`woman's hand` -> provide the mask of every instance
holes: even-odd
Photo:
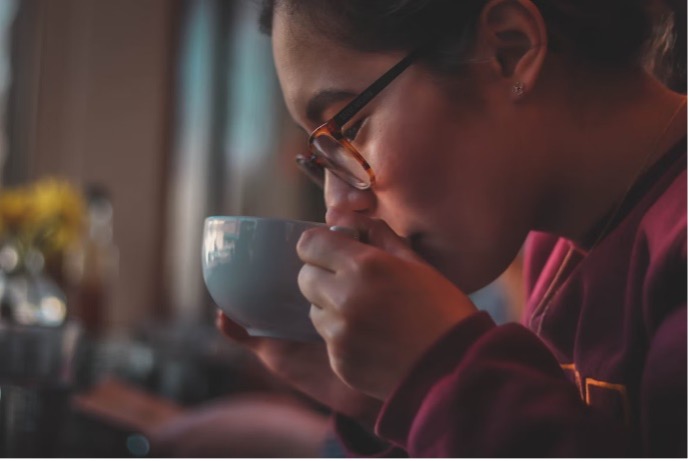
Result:
[[[325,405],[356,420],[365,427],[373,431],[375,421],[382,404],[382,402],[353,389],[344,383],[331,369],[325,344],[321,342],[301,342],[270,338],[249,336],[244,329],[225,316],[222,312],[218,311],[217,326],[226,336],[252,351],[271,372],[305,394]]]
[[[425,350],[459,321],[476,311],[474,305],[459,289],[416,255],[405,241],[394,233],[385,223],[352,213],[343,214],[330,212],[329,223],[354,228],[367,235],[365,244],[346,235],[323,228],[310,229],[303,234],[297,246],[299,256],[305,263],[299,275],[299,285],[302,292],[312,304],[310,315],[315,327],[326,343],[331,367],[342,380],[362,392],[381,400],[387,397]]]

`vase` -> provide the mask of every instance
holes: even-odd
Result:
[[[65,421],[69,414],[69,405],[73,382],[77,346],[80,339],[80,326],[67,320],[66,298],[62,290],[46,271],[44,255],[36,248],[23,246],[11,241],[0,244],[0,351],[0,457],[51,457],[59,448],[65,433]]]
[[[34,248],[29,248],[22,251],[15,244],[7,243],[0,248],[0,317],[4,323],[28,326],[55,327],[64,324],[67,318],[66,298],[64,292],[45,271],[45,260],[41,252]]]

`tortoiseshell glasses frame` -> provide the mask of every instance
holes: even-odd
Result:
[[[375,182],[375,174],[369,164],[347,138],[343,134],[343,127],[365,106],[372,100],[398,76],[413,63],[419,55],[419,51],[414,51],[406,56],[357,96],[332,118],[314,130],[309,137],[309,153],[305,155],[300,154],[296,157],[296,161],[301,169],[320,187],[324,187],[326,169],[357,189],[365,190],[370,188]]]

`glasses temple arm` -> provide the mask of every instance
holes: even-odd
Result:
[[[360,110],[367,104],[393,80],[408,67],[409,67],[418,56],[420,52],[412,52],[400,61],[393,67],[368,87],[345,107],[333,117],[333,121],[338,127],[342,127],[346,123]]]

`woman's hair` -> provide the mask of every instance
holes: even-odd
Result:
[[[446,73],[455,71],[459,56],[466,51],[474,34],[474,27],[486,0],[264,0],[260,23],[263,32],[271,33],[273,15],[276,8],[282,8],[297,21],[302,21],[314,30],[351,48],[361,51],[376,51],[413,50],[432,41],[437,44],[426,58],[426,64],[435,70]],[[555,52],[564,52],[597,66],[618,66],[643,65],[676,89],[685,90],[686,67],[685,36],[676,42],[674,19],[679,13],[682,17],[676,22],[683,27],[688,6],[684,0],[531,0],[539,9],[547,25],[550,49]]]

